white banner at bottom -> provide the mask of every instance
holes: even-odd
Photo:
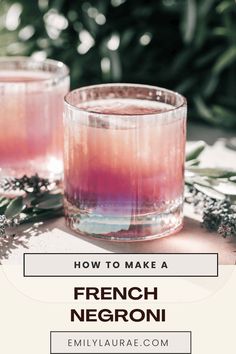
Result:
[[[118,354],[127,353],[144,353],[149,354],[153,353],[172,354],[191,354],[191,332],[153,332],[130,332],[125,332],[51,332],[51,349],[50,353],[52,354],[105,353],[120,353]]]

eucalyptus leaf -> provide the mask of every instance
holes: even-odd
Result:
[[[21,196],[11,200],[7,207],[5,212],[5,216],[8,218],[12,218],[15,217],[20,214],[23,209],[24,209],[25,205],[24,204],[23,199]]]

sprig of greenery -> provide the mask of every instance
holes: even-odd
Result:
[[[0,197],[0,235],[5,236],[9,233],[12,234],[11,230],[12,230],[17,226],[22,224],[31,223],[36,223],[47,220],[53,218],[58,217],[63,215],[63,197],[61,192],[57,191],[48,191],[34,192],[26,192],[23,196],[19,196],[15,198],[11,199],[4,197]]]

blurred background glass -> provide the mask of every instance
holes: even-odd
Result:
[[[236,5],[234,0],[98,0],[91,1],[77,0],[72,1],[64,0],[22,0],[18,1],[0,0],[0,56],[9,55],[32,55],[37,58],[51,58],[63,61],[70,67],[73,87],[106,82],[127,82],[153,84],[175,90],[187,96],[189,105],[189,119],[193,121],[204,121],[222,128],[236,129]]]

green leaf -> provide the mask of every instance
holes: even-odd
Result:
[[[7,206],[9,203],[9,199],[3,197],[2,199],[1,197],[0,204],[0,214],[4,214],[5,210],[6,210]]]
[[[236,59],[236,47],[231,47],[223,53],[219,58],[215,65],[214,64],[213,70],[215,74],[219,74],[221,72],[227,67],[231,65]]]
[[[208,121],[214,123],[214,117],[211,111],[200,96],[195,96],[194,99],[194,103],[195,101],[196,108],[201,117],[205,118]]]
[[[200,141],[198,142],[192,146],[191,147],[187,147],[187,151],[188,150],[186,154],[186,161],[196,160],[197,158],[205,148],[206,147],[206,143],[204,141]]]
[[[8,198],[2,197],[0,200],[0,208],[10,203],[9,202],[10,200]]]
[[[215,27],[212,31],[213,35],[220,36],[227,36],[227,28],[223,27]]]
[[[28,192],[24,198],[24,201],[27,207],[29,208],[29,207],[34,205],[34,203],[37,203],[37,198],[38,200],[39,196],[32,192],[29,193]]]
[[[234,6],[234,5],[233,1],[222,1],[218,4],[220,5],[217,5],[216,10],[219,14],[221,14],[226,11],[227,11]]]
[[[176,91],[179,92],[181,92],[183,94],[186,92],[196,84],[197,80],[197,78],[195,77],[186,77],[188,78],[184,78],[184,80],[180,82],[178,86],[176,87]]]
[[[5,212],[5,216],[10,219],[11,218],[15,217],[20,214],[22,210],[23,210],[25,206],[23,202],[23,198],[22,197],[18,197],[12,200],[11,201],[7,207]]]
[[[214,5],[215,0],[205,0],[201,2],[199,2],[199,14],[203,19],[204,20],[208,14],[211,9],[212,5],[213,7]]]
[[[37,204],[41,202],[46,202],[48,201],[57,199],[62,198],[62,194],[61,193],[57,193],[43,192],[45,193],[41,193],[38,197],[37,195],[36,204]]]
[[[236,176],[236,171],[232,170],[229,170],[221,168],[211,168],[193,167],[189,167],[188,170],[190,172],[203,176],[214,178],[228,178]]]
[[[205,86],[203,92],[204,97],[208,97],[212,95],[214,93],[218,86],[219,80],[219,76],[214,74],[212,76],[208,75],[205,82]]]
[[[200,163],[201,162],[197,159],[193,159],[193,160],[186,161],[185,168],[188,168],[194,166],[198,166]]]
[[[191,42],[193,38],[196,26],[197,18],[197,6],[195,0],[188,0],[186,3],[185,21],[184,24],[183,28],[184,40],[187,43]]]
[[[41,209],[55,209],[62,208],[63,206],[63,201],[62,194],[58,193],[59,194],[49,194],[46,196],[45,194],[44,198],[42,198],[40,202],[36,204],[36,208]]]

